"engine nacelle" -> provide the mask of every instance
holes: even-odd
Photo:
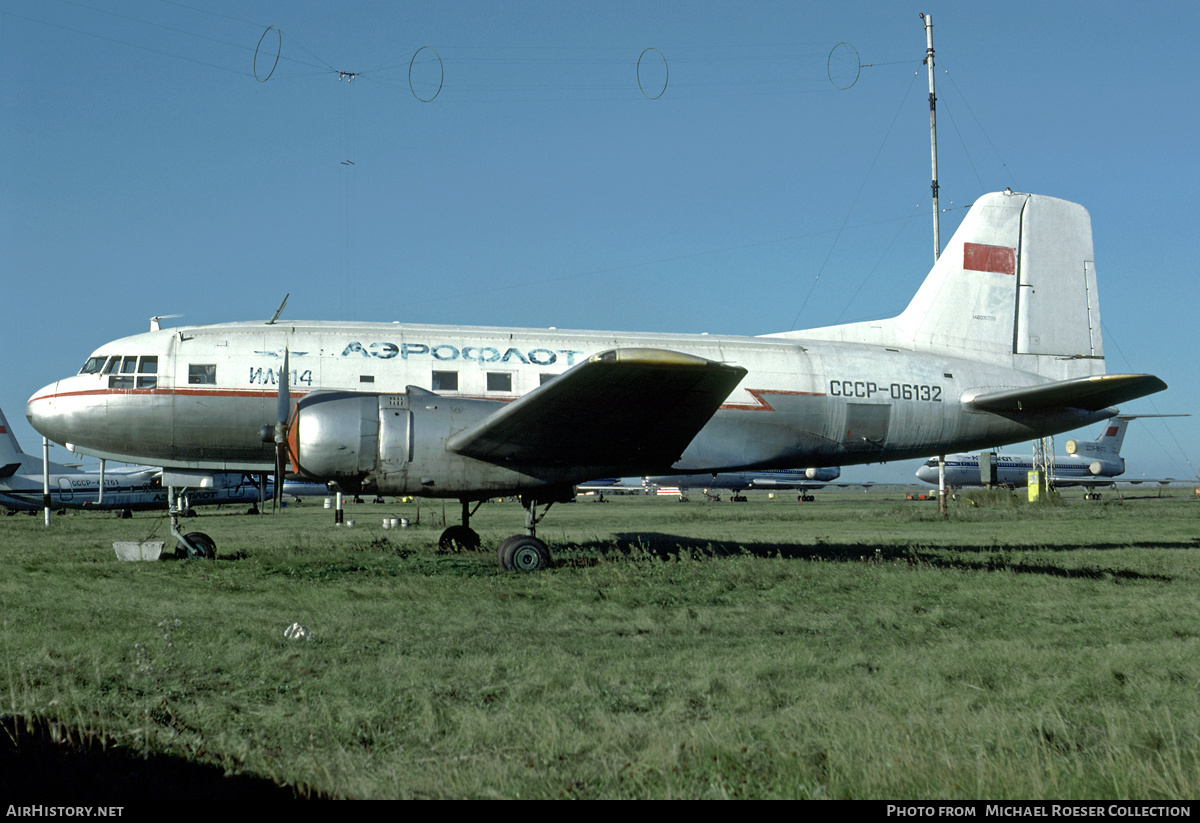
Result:
[[[313,392],[297,402],[295,418],[289,434],[289,445],[297,468],[304,476],[334,483],[345,491],[450,497],[462,491],[504,494],[555,486],[568,486],[582,478],[561,476],[552,469],[493,464],[451,452],[445,447],[449,438],[504,407],[502,402],[447,397],[411,386],[404,394],[373,394],[344,391]]]
[[[1088,474],[1094,477],[1104,476],[1105,477],[1111,477],[1119,475],[1125,471],[1124,459],[1118,458],[1114,460],[1108,459],[1100,459],[1094,460],[1089,463],[1087,468]]]

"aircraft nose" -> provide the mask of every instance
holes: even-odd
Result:
[[[62,436],[58,397],[59,383],[57,382],[48,385],[37,392],[27,401],[26,410],[26,416],[33,428],[40,434],[56,442],[67,442]]]

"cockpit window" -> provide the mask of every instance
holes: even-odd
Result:
[[[114,355],[108,357],[101,370],[100,364],[101,358],[97,357],[90,358],[85,365],[83,373],[93,373],[98,370],[109,377],[109,388],[128,389],[136,388],[143,389],[157,388],[158,356],[126,356]]]
[[[86,362],[80,371],[80,374],[96,374],[101,371],[106,361],[106,356],[91,356]]]
[[[156,378],[158,360],[157,356],[142,356],[139,362],[139,375],[137,378],[137,388],[155,388],[157,383],[157,376]]]

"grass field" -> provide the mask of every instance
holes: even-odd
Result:
[[[487,503],[472,520],[487,547],[480,553],[438,554],[442,503],[359,505],[347,511],[354,527],[334,527],[332,513],[312,504],[261,518],[205,509],[188,527],[216,538],[216,561],[119,562],[114,540],[171,540],[159,515],[123,520],[96,514],[0,518],[0,702],[0,799],[245,797],[1103,799],[1200,798],[1200,506],[1189,489],[1161,498],[1151,491],[1035,507],[954,504],[944,521],[933,503],[904,501],[898,491],[829,491],[802,505],[791,494],[734,504],[623,498],[555,506],[538,531],[554,553],[554,568],[528,576],[499,571],[493,547],[523,523],[517,504]],[[309,629],[307,640],[287,639],[283,631],[296,621]],[[415,521],[409,529],[382,530],[388,515]]]

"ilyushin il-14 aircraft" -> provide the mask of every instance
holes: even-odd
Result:
[[[1058,486],[1081,486],[1088,489],[1087,499],[1099,498],[1094,488],[1113,485],[1126,469],[1125,461],[1120,452],[1129,421],[1142,417],[1160,417],[1169,415],[1134,415],[1120,414],[1111,419],[1104,432],[1094,441],[1069,440],[1066,444],[1067,455],[1055,455],[1051,468],[1050,484]],[[992,453],[990,459],[994,470],[989,473],[992,484],[1014,487],[1027,486],[1029,472],[1036,468],[1033,455],[1009,455]],[[980,466],[980,455],[963,453],[946,456],[944,462],[945,484],[952,486],[983,486],[987,481]],[[939,470],[937,458],[930,458],[915,474],[920,480],[935,484],[939,483]],[[1169,483],[1170,480],[1135,478],[1124,482],[1133,483]]]
[[[33,512],[44,508],[131,511],[162,509],[168,508],[168,490],[162,486],[163,471],[157,467],[135,466],[112,467],[104,471],[89,470],[54,462],[44,463],[42,459],[23,452],[0,410],[0,505],[13,513],[17,511]],[[196,505],[255,504],[274,491],[269,481],[260,489],[251,475],[238,473],[215,473],[204,487],[188,489],[185,508]],[[285,483],[284,494],[295,497],[329,493],[318,483]],[[48,479],[49,499],[45,496]]]
[[[27,416],[35,429],[52,440],[102,458],[167,466],[180,472],[267,471],[286,461],[296,475],[354,492],[451,498],[462,503],[462,520],[444,538],[479,545],[470,525],[471,505],[500,495],[519,495],[526,512],[524,530],[499,545],[500,562],[507,569],[533,570],[549,564],[549,551],[534,530],[553,502],[572,499],[574,485],[592,478],[832,466],[915,458],[1029,440],[1105,420],[1118,412],[1113,406],[1166,388],[1151,374],[1105,374],[1090,219],[1084,207],[1047,196],[1007,192],[984,195],[975,203],[904,312],[892,318],[752,337],[417,325],[396,323],[278,322],[243,322],[153,330],[99,346],[77,374],[47,385],[28,400]]]
[[[800,490],[799,501],[812,501],[810,491],[820,489],[840,477],[840,467],[836,466],[784,470],[780,469],[648,477],[647,482],[660,487],[679,488],[681,498],[685,498],[687,489],[702,489],[707,497],[711,490],[731,490],[733,500],[745,500],[739,493],[750,489],[767,490]]]

